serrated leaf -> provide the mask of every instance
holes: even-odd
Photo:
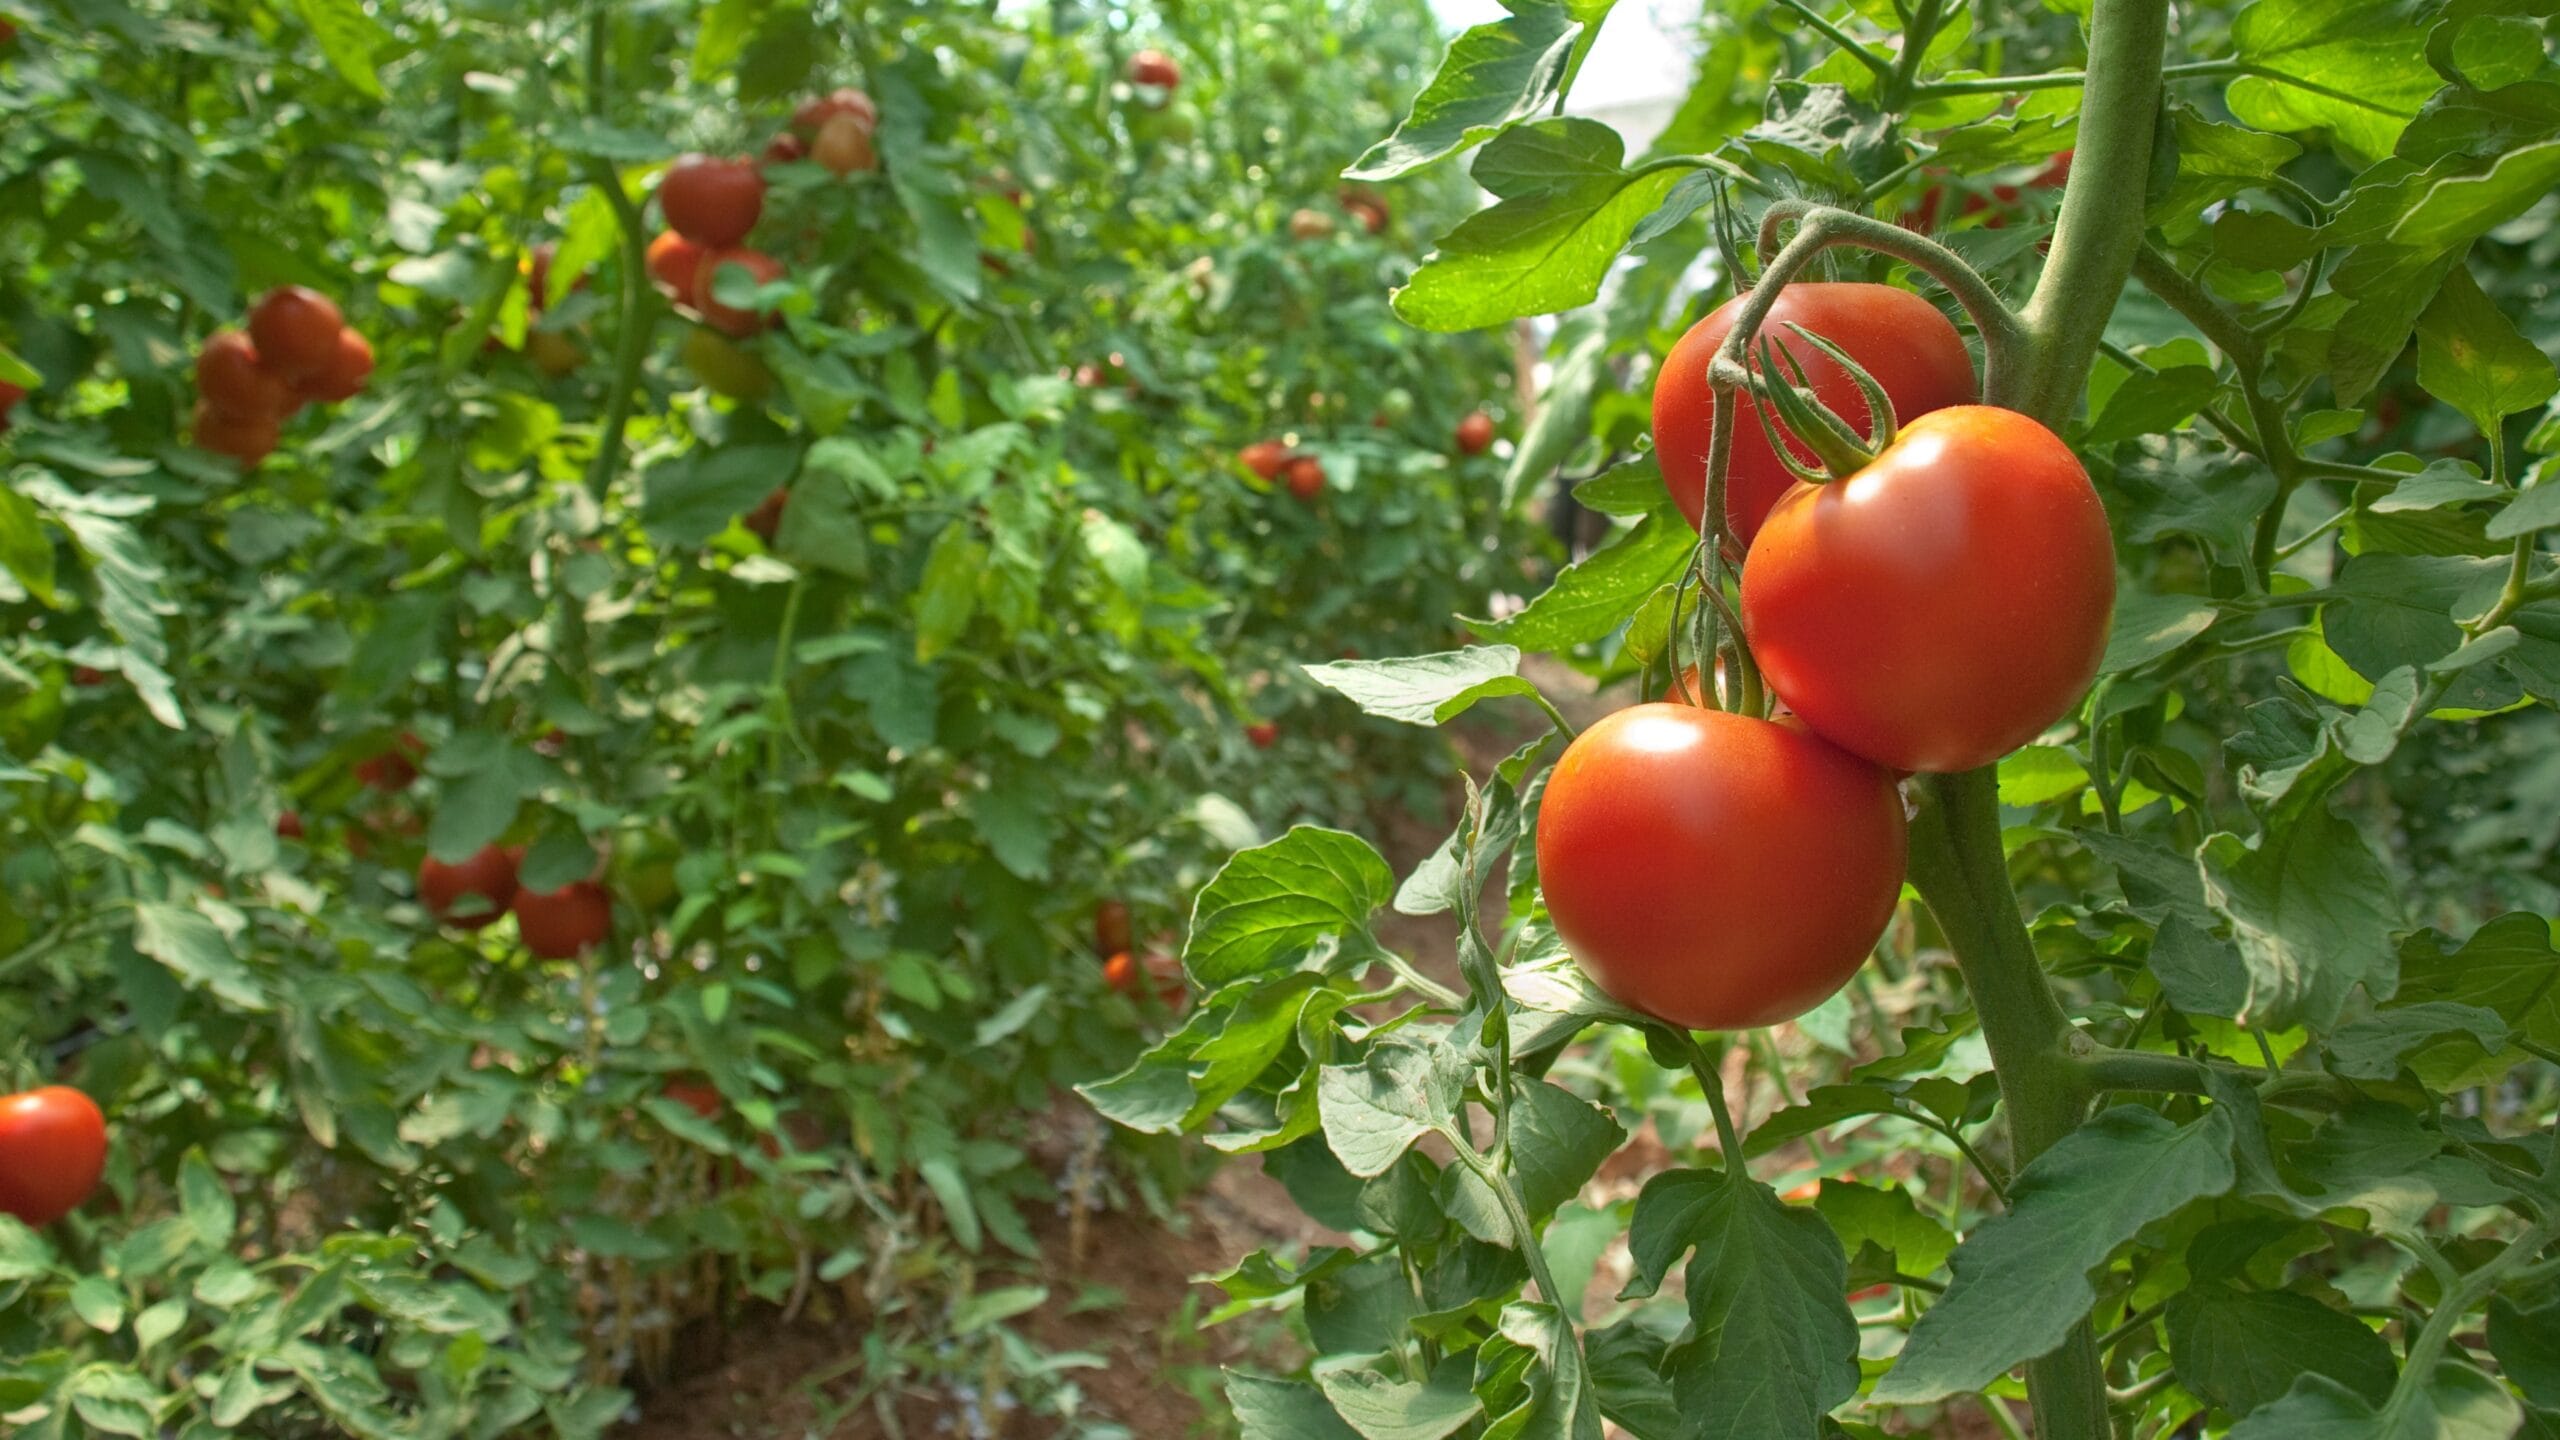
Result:
[[[1380,1041],[1356,1062],[1322,1067],[1319,1084],[1322,1127],[1328,1146],[1351,1174],[1368,1179],[1384,1173],[1421,1137],[1451,1122],[1465,1079],[1464,1062],[1445,1045],[1424,1043],[1401,1033]]]
[[[312,30],[333,71],[370,100],[382,100],[384,93],[372,56],[392,39],[357,0],[295,0],[295,10]]]
[[[1649,514],[1606,547],[1560,572],[1551,586],[1514,617],[1501,622],[1470,620],[1469,625],[1481,634],[1531,651],[1558,652],[1603,638],[1629,618],[1654,591],[1677,575],[1690,561],[1698,538],[1676,514]]]
[[[2483,435],[2496,435],[2503,417],[2539,407],[2560,390],[2560,369],[2538,346],[2525,338],[2481,289],[2467,267],[2456,267],[2420,319],[2417,376],[2421,386],[2465,415]]]
[[[1440,723],[1442,707],[1479,689],[1488,682],[1517,676],[1520,650],[1510,645],[1473,646],[1449,652],[1374,661],[1362,660],[1338,661],[1302,666],[1309,678],[1351,700],[1366,713],[1410,724],[1429,725]]]
[[[1583,28],[1552,0],[1517,0],[1508,18],[1470,28],[1458,36],[1394,132],[1363,155],[1346,177],[1374,181],[1393,179],[1489,137],[1546,109],[1564,82],[1566,68]]]
[[[1269,969],[1300,954],[1326,936],[1364,933],[1369,918],[1393,894],[1393,871],[1370,844],[1345,832],[1301,825],[1279,839],[1232,856],[1197,897],[1183,959],[1191,976],[1210,988]]]

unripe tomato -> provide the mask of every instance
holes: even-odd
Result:
[[[763,252],[746,248],[714,250],[703,256],[695,278],[692,301],[706,323],[735,338],[749,335],[766,326],[770,317],[766,314],[745,310],[723,304],[715,298],[714,278],[728,266],[744,269],[755,284],[761,285],[781,278],[785,271],[781,263]]]
[[[1462,455],[1473,456],[1483,453],[1491,444],[1495,435],[1495,425],[1491,418],[1482,411],[1469,413],[1457,426],[1455,437],[1456,446]]]
[[[770,393],[774,377],[760,359],[714,331],[696,326],[689,330],[680,350],[684,363],[707,388],[725,397],[749,403],[760,401]]]
[[[1280,732],[1276,722],[1262,721],[1246,725],[1244,734],[1254,748],[1267,750],[1275,744]]]
[[[543,374],[552,378],[564,376],[578,368],[584,361],[584,352],[573,339],[556,331],[534,330],[527,333],[523,352]]]
[[[223,330],[208,337],[198,354],[195,371],[199,395],[210,409],[237,417],[284,416],[298,403],[291,387],[282,377],[262,365],[255,344],[243,332]]]
[[[766,186],[761,174],[750,161],[721,159],[695,154],[677,159],[661,182],[657,194],[664,217],[673,230],[703,246],[715,248],[737,245],[752,229],[760,216]]]
[[[604,941],[611,932],[611,899],[604,886],[592,881],[579,881],[547,893],[520,888],[515,897],[513,907],[522,940],[531,953],[543,959],[569,959]]]
[[[1134,85],[1154,87],[1168,92],[1178,88],[1181,80],[1179,68],[1172,58],[1158,50],[1146,49],[1134,54],[1127,63],[1126,78]]]
[[[1805,1013],[1841,987],[1862,963],[1894,912],[1905,868],[1906,824],[1902,800],[1888,772],[1790,725],[1681,705],[1650,703],[1613,713],[1592,725],[1569,746],[1548,779],[1537,825],[1539,877],[1549,915],[1571,954],[1599,988],[1629,1007],[1688,1029],[1734,1029],[1770,1025]]]
[[[1275,440],[1262,440],[1245,446],[1239,453],[1239,461],[1258,477],[1266,481],[1276,479],[1291,460],[1290,452],[1286,446]]]
[[[741,525],[769,546],[775,541],[789,498],[788,486],[778,486],[741,520]]]
[[[878,162],[870,127],[854,114],[840,113],[829,118],[819,129],[810,149],[811,156],[819,165],[840,178],[855,172],[875,170]]]
[[[307,376],[340,363],[340,334],[345,322],[337,304],[304,286],[286,285],[270,291],[249,313],[248,331],[262,365],[289,383],[298,384]]]
[[[1740,618],[1767,684],[1816,732],[1857,754],[1903,771],[1957,772],[1987,764],[2032,739],[2071,709],[2090,682],[2106,647],[2115,588],[2114,551],[2103,507],[2082,466],[2058,437],[2028,417],[1994,407],[1962,406],[1923,416],[1906,425],[1875,461],[1845,480],[1792,490],[1773,508],[1743,571]]]
[[[229,456],[246,468],[252,468],[273,452],[280,436],[280,422],[274,414],[236,414],[216,409],[201,398],[195,407],[192,424],[195,446],[208,452]]]
[[[1099,902],[1094,911],[1093,930],[1096,952],[1110,956],[1131,949],[1132,929],[1130,908],[1124,901],[1114,898]]]
[[[1785,328],[1792,321],[1840,347],[1884,387],[1900,422],[1974,398],[1972,361],[1957,330],[1936,308],[1918,296],[1883,284],[1806,281],[1785,287],[1758,333],[1796,358],[1824,406],[1863,431],[1869,420],[1863,396],[1845,370]],[[1694,325],[1663,360],[1652,396],[1656,452],[1667,490],[1693,528],[1703,527],[1707,462],[1713,433],[1710,365],[1746,298],[1738,295]],[[1725,502],[1728,522],[1739,545],[1750,548],[1768,511],[1795,481],[1771,448],[1752,401],[1738,391]],[[1798,458],[1810,464],[1813,454],[1797,445]]]
[[[1286,472],[1286,483],[1291,495],[1303,502],[1313,502],[1325,488],[1327,477],[1320,461],[1312,456],[1299,456],[1289,462]]]
[[[280,838],[298,840],[304,839],[306,832],[305,822],[296,810],[286,809],[280,813],[275,826],[275,833]]]
[[[0,434],[5,434],[9,428],[11,412],[27,393],[23,387],[4,381],[0,381]]]
[[[298,394],[305,399],[335,404],[350,398],[364,389],[374,366],[374,355],[370,343],[352,327],[342,327],[337,339],[335,352],[329,360],[305,376],[298,386]]]
[[[445,863],[430,855],[421,860],[417,876],[418,900],[440,921],[470,930],[484,927],[505,913],[517,894],[520,851],[491,843],[461,862]]]
[[[654,238],[647,249],[646,266],[653,280],[669,297],[691,303],[692,287],[706,248],[672,230],[667,230]]]
[[[802,103],[795,111],[790,122],[790,130],[811,138],[831,119],[839,115],[849,115],[856,118],[867,132],[875,129],[877,120],[876,106],[866,92],[850,87],[844,87]]]
[[[0,1210],[35,1228],[49,1225],[79,1206],[94,1192],[102,1175],[108,1148],[103,1112],[87,1095],[71,1087],[55,1085],[0,1098]]]

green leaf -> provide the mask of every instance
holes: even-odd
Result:
[[[1012,1286],[970,1295],[953,1309],[951,1321],[952,1333],[957,1336],[970,1335],[1036,1309],[1048,1301],[1050,1291],[1043,1286]]]
[[[1625,622],[1655,589],[1673,578],[1689,563],[1698,538],[1677,515],[1657,513],[1647,516],[1604,548],[1560,572],[1551,586],[1518,614],[1502,622],[1468,619],[1469,626],[1487,637],[1535,651],[1559,651],[1600,639]]]
[[[1955,1238],[1938,1221],[1922,1213],[1907,1191],[1825,1178],[1815,1203],[1816,1212],[1827,1222],[1853,1261],[1870,1252],[1889,1263],[1866,1272],[1881,1281],[1880,1270],[1926,1278],[1943,1265],[1956,1246]]]
[[[1327,936],[1364,933],[1368,918],[1393,895],[1393,871],[1366,841],[1339,831],[1301,825],[1277,840],[1232,856],[1197,897],[1183,959],[1191,975],[1209,988],[1281,966]]]
[[[2438,460],[2395,484],[2388,494],[2372,502],[2367,508],[2374,513],[2389,514],[2426,511],[2456,505],[2498,500],[2507,494],[2506,488],[2481,477],[2476,468],[2462,461]]]
[[[1231,1370],[1225,1373],[1225,1394],[1245,1440],[1361,1440],[1360,1434],[1344,1423],[1319,1389],[1307,1383],[1258,1377]]]
[[[2421,386],[2465,415],[2484,436],[2497,434],[2503,417],[2536,408],[2560,391],[2560,367],[2523,335],[2482,291],[2467,267],[2457,266],[2420,319],[2417,377]]]
[[[1638,516],[1670,508],[1671,501],[1656,458],[1645,456],[1616,466],[1573,487],[1574,501],[1590,510],[1614,516]]]
[[[181,1207],[186,1219],[206,1248],[220,1253],[230,1249],[237,1218],[236,1205],[230,1192],[201,1149],[189,1149],[181,1164],[178,1177]]]
[[[1590,440],[1595,394],[1611,375],[1608,328],[1595,322],[1569,322],[1570,345],[1559,340],[1560,354],[1553,349],[1550,375],[1502,478],[1502,504],[1507,512],[1531,487],[1544,481]]]
[[[975,536],[973,523],[964,518],[950,522],[939,534],[930,549],[913,601],[917,624],[915,660],[926,665],[950,648],[965,632],[978,607],[981,577],[987,566],[988,550]]]
[[[2488,522],[2485,535],[2492,540],[2507,540],[2560,525],[2560,465],[2546,462],[2536,467],[2532,483],[2519,494],[2511,504]]]
[[[2376,1405],[2388,1396],[2397,1375],[2391,1348],[2364,1322],[2305,1296],[2283,1291],[2253,1292],[2207,1283],[2171,1296],[2164,1316],[2171,1359],[2181,1385],[2235,1415],[2245,1415],[2282,1397],[2300,1376],[2314,1373],[2335,1381]]]
[[[1049,1004],[1052,992],[1048,984],[1035,984],[1020,992],[1001,1009],[978,1024],[974,1037],[975,1044],[981,1047],[992,1046],[1018,1032]]]
[[[1515,646],[1495,645],[1397,659],[1336,661],[1302,666],[1310,679],[1347,697],[1368,714],[1419,726],[1440,723],[1443,707],[1459,700],[1470,700],[1490,682],[1517,678],[1520,653]]]
[[[1515,1074],[1512,1079],[1511,1178],[1532,1223],[1542,1222],[1577,1194],[1627,1137],[1623,1128],[1609,1112],[1556,1085]],[[1494,1196],[1479,1176],[1463,1165],[1452,1165],[1442,1173],[1446,1208],[1479,1239],[1508,1247],[1515,1243]]]
[[[1694,1338],[1670,1352],[1665,1362],[1680,1409],[1697,1435],[1776,1437],[1816,1435],[1821,1417],[1859,1390],[1857,1325],[1845,1301],[1846,1257],[1830,1226],[1810,1210],[1784,1205],[1768,1187],[1720,1173],[1685,1170],[1656,1175],[1638,1196],[1629,1239],[1635,1267],[1626,1295],[1649,1294],[1678,1253],[1695,1250],[1684,1276]]]
[[[2057,1142],[2023,1169],[2011,1185],[2008,1210],[1977,1227],[1953,1257],[1954,1282],[1921,1318],[1892,1369],[1875,1385],[1874,1397],[1879,1403],[1914,1404],[1981,1390],[2014,1365],[2052,1350],[2096,1302],[2088,1273],[2143,1227],[2193,1200],[2226,1192],[2233,1182],[2232,1121],[2219,1107],[2182,1126],[2146,1108],[2113,1108]]]
[[[1594,121],[1568,117],[1510,129],[1486,147],[1474,168],[1478,182],[1504,199],[1451,230],[1394,299],[1395,313],[1422,329],[1444,332],[1483,328],[1524,316],[1564,311],[1591,302],[1635,227],[1680,179],[1679,169],[1622,171],[1623,143],[1614,131]]]
[[[134,949],[160,963],[191,988],[207,990],[230,1006],[253,1013],[264,1013],[272,1007],[253,973],[234,955],[222,932],[209,920],[194,910],[167,903],[149,902],[135,906]]]
[[[1365,1369],[1331,1368],[1320,1370],[1316,1378],[1324,1397],[1364,1440],[1443,1440],[1476,1419],[1482,1410],[1471,1383],[1471,1368],[1464,1356],[1452,1356],[1437,1367],[1427,1382],[1415,1382]]]
[[[1324,1066],[1320,1074],[1319,1091],[1323,1131],[1329,1147],[1350,1173],[1367,1179],[1382,1174],[1419,1138],[1448,1124],[1456,1111],[1466,1074],[1465,1063],[1446,1046],[1418,1041],[1408,1032],[1386,1037],[1355,1063]]]
[[[2324,1375],[2306,1372],[2281,1400],[2252,1412],[2230,1431],[2227,1440],[2509,1440],[2524,1417],[2520,1405],[2502,1385],[2468,1365],[2450,1360],[2439,1364],[2427,1384],[2414,1388],[2407,1403],[2395,1404],[2381,1415],[2358,1394]]]
[[[2082,439],[2085,446],[2098,447],[2153,434],[2164,434],[2181,427],[2209,403],[2220,385],[2214,368],[2204,365],[2180,365],[2157,371],[2135,371],[2109,396],[2105,408]]]
[[[119,1288],[104,1275],[91,1274],[82,1276],[72,1286],[67,1297],[72,1311],[84,1323],[99,1332],[113,1333],[122,1327],[125,1311],[125,1299]]]
[[[2230,38],[2239,58],[2254,71],[2230,83],[2226,99],[2235,118],[2260,130],[2279,132],[2327,131],[2348,154],[2368,162],[2390,153],[2402,127],[2441,83],[2425,60],[2423,7],[2412,0],[2257,0],[2232,21]]]
[[[2333,814],[2324,802],[2286,810],[2253,849],[2228,832],[2211,836],[2198,855],[2207,904],[2229,926],[2249,975],[2247,999],[2237,1019],[2276,1030],[2301,1023],[2322,1030],[2334,1023],[2356,986],[2388,994],[2397,973],[2392,936],[2402,921],[2396,885],[2359,830]]]
[[[367,12],[359,0],[295,0],[295,10],[312,30],[333,71],[368,99],[383,100],[384,92],[372,59],[374,52],[390,43],[391,37]]]
[[[2109,640],[2098,670],[2103,675],[2130,670],[2171,653],[2210,627],[2220,614],[2211,603],[2196,596],[2156,593],[2139,589],[2126,589],[2118,594],[2112,619]]]
[[[1470,28],[1453,41],[1440,66],[1391,136],[1375,145],[1347,173],[1348,178],[1375,181],[1392,179],[1488,138],[1547,109],[1564,83],[1567,66],[1583,28],[1554,0],[1513,0],[1508,18]]]
[[[2507,1046],[2508,1028],[2495,1011],[2447,1002],[2396,1006],[2338,1028],[2326,1041],[2331,1070],[2349,1079],[2388,1081],[2397,1078],[2404,1058],[2413,1050],[2434,1045],[2454,1035],[2467,1035],[2480,1051],[2493,1056]]]
[[[4,485],[0,485],[0,563],[40,604],[58,608],[59,600],[54,585],[56,558],[52,542],[44,532],[41,515],[33,502]]]
[[[2535,1404],[2546,1407],[2560,1405],[2560,1304],[2545,1304],[2527,1310],[2503,1294],[2490,1300],[2486,1329],[2488,1344],[2505,1375]]]

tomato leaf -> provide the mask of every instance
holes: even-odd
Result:
[[[2523,1409],[2505,1387],[2465,1363],[2445,1361],[2411,1395],[2411,1403],[2394,1405],[2380,1415],[2361,1395],[2325,1375],[2305,1372],[2280,1400],[2252,1412],[2230,1431],[2227,1440],[2505,1440],[2516,1433]]]
[[[2390,1394],[2397,1368],[2388,1345],[2361,1321],[2304,1295],[2284,1291],[2252,1292],[2216,1283],[2172,1296],[2164,1315],[2171,1359],[2182,1386],[2239,1416],[2280,1399],[2301,1375],[2316,1374],[2337,1382],[2370,1403],[2379,1404]]]
[[[1468,619],[1465,623],[1485,636],[1529,650],[1556,651],[1601,639],[1627,620],[1652,592],[1681,572],[1695,552],[1698,537],[1677,516],[1655,512],[1619,534],[1612,544],[1560,572],[1547,590],[1511,619],[1500,621]]]
[[[2560,390],[2560,368],[2487,298],[2467,267],[2457,266],[2419,320],[2417,377],[2422,387],[2458,410],[2484,435],[2498,435],[2502,418],[2538,407]]]
[[[1238,978],[1279,968],[1325,937],[1364,934],[1368,919],[1392,895],[1393,871],[1368,843],[1345,832],[1300,825],[1273,842],[1236,854],[1224,864],[1197,898],[1183,961],[1191,976],[1212,988]]]
[[[1231,1370],[1225,1375],[1225,1395],[1242,1431],[1242,1440],[1363,1440],[1359,1433],[1345,1423],[1319,1388],[1307,1383],[1258,1377]]]
[[[1337,661],[1301,666],[1310,679],[1345,696],[1369,714],[1410,724],[1429,725],[1441,723],[1485,695],[1521,692],[1500,687],[1500,681],[1517,680],[1520,650],[1507,644],[1393,659]]]
[[[1583,27],[1555,0],[1513,0],[1508,18],[1469,28],[1453,41],[1438,70],[1414,100],[1407,115],[1388,138],[1372,147],[1345,175],[1352,180],[1391,180],[1488,138],[1545,110],[1565,83],[1567,67]]]
[[[1351,1174],[1366,1178],[1383,1174],[1415,1141],[1449,1123],[1465,1084],[1467,1067],[1462,1056],[1445,1043],[1434,1042],[1407,1030],[1381,1040],[1356,1062],[1323,1066],[1319,1084],[1322,1127],[1328,1146]]]
[[[1879,1403],[1916,1404],[1983,1389],[2017,1363],[2052,1350],[2096,1302],[2088,1272],[2143,1227],[2193,1200],[2226,1192],[2233,1182],[2232,1120],[2218,1108],[2182,1126],[2140,1107],[2120,1105],[2063,1138],[2019,1172],[2010,1189],[2008,1210],[1980,1225],[1954,1253],[1954,1280],[1944,1295],[1920,1318],[1892,1369],[1874,1387]]]

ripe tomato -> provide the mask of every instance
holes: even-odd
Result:
[[[1906,829],[1903,802],[1889,773],[1797,728],[1732,713],[1652,702],[1610,714],[1571,743],[1549,777],[1537,826],[1539,877],[1552,923],[1575,959],[1601,990],[1634,1009],[1691,1029],[1738,1029],[1773,1024],[1802,1014],[1839,989],[1862,963],[1893,914],[1904,872]]]
[[[0,381],[0,434],[6,434],[10,423],[10,413],[28,392],[23,387],[4,381]]]
[[[844,87],[804,102],[795,110],[790,122],[791,130],[812,138],[831,119],[839,115],[855,117],[867,133],[876,127],[876,106],[866,93],[858,89]]]
[[[299,840],[304,838],[306,833],[305,822],[296,810],[286,809],[280,813],[275,826],[275,832],[279,838]]]
[[[1366,233],[1373,235],[1383,234],[1389,222],[1388,212],[1380,205],[1369,200],[1352,200],[1345,205],[1346,211],[1361,223]]]
[[[330,299],[302,286],[286,285],[270,291],[249,313],[248,330],[262,365],[289,383],[299,384],[305,377],[340,363],[340,334],[345,322],[338,306]]]
[[[396,793],[407,789],[419,776],[416,761],[426,753],[425,743],[413,733],[403,731],[391,746],[355,763],[351,768],[353,776],[366,787],[385,793]]]
[[[1276,440],[1261,440],[1245,446],[1239,453],[1239,461],[1264,481],[1274,480],[1289,463],[1291,457],[1287,447]]]
[[[1290,461],[1286,470],[1286,484],[1291,494],[1300,501],[1312,503],[1322,492],[1326,484],[1326,474],[1320,461],[1312,456],[1299,456]]]
[[[1249,742],[1257,749],[1269,749],[1275,744],[1279,734],[1279,726],[1274,722],[1262,721],[1246,725],[1244,732]]]
[[[778,533],[789,498],[788,486],[777,486],[755,508],[742,518],[741,525],[770,547]]]
[[[806,158],[808,152],[806,144],[798,135],[787,130],[776,134],[767,142],[761,153],[765,162],[772,164],[793,163]]]
[[[712,250],[704,255],[697,270],[693,290],[693,301],[706,323],[735,338],[752,334],[766,325],[770,316],[725,305],[715,298],[714,279],[721,270],[730,266],[744,269],[758,286],[779,279],[785,272],[781,263],[763,252],[746,248]]]
[[[653,239],[646,252],[646,265],[653,280],[669,297],[690,304],[693,284],[706,248],[672,230],[667,230]]]
[[[1784,328],[1791,321],[1838,345],[1883,385],[1900,421],[1973,399],[1975,388],[1971,358],[1953,325],[1923,298],[1887,285],[1863,283],[1806,282],[1786,286],[1761,328],[1760,338],[1777,343],[1800,363],[1823,405],[1862,430],[1869,420],[1863,397],[1844,369]],[[1653,417],[1657,457],[1667,490],[1693,528],[1703,527],[1707,460],[1714,430],[1710,365],[1745,300],[1739,295],[1693,325],[1664,359],[1654,384]],[[1727,521],[1741,547],[1750,548],[1768,511],[1795,481],[1772,450],[1752,402],[1739,393],[1726,494]],[[1797,445],[1798,458],[1811,463],[1813,454]]]
[[[658,199],[666,221],[674,231],[702,246],[716,248],[735,245],[751,231],[760,216],[766,185],[758,169],[749,161],[720,159],[696,154],[677,159],[659,185]]]
[[[1456,447],[1462,455],[1473,456],[1483,453],[1491,444],[1495,435],[1495,425],[1491,418],[1482,411],[1471,413],[1460,422],[1455,433]]]
[[[336,403],[351,398],[364,389],[374,366],[374,354],[369,341],[351,327],[342,327],[337,337],[335,351],[328,361],[306,374],[297,387],[301,398],[327,403]]]
[[[58,1084],[0,1098],[0,1210],[35,1228],[49,1225],[79,1206],[93,1193],[103,1172],[107,1149],[105,1123],[99,1107],[83,1092]]]
[[[1094,944],[1097,952],[1108,956],[1128,951],[1131,947],[1132,933],[1131,912],[1126,902],[1115,898],[1102,900],[1096,906],[1093,919]]]
[[[280,420],[273,414],[237,414],[216,409],[200,398],[194,409],[192,423],[194,442],[198,448],[235,459],[245,468],[253,468],[275,450],[280,436]]]
[[[679,1079],[667,1082],[662,1093],[666,1098],[683,1105],[707,1121],[716,1120],[722,1112],[725,1102],[719,1091],[707,1081]]]
[[[1315,240],[1329,236],[1334,232],[1335,224],[1332,218],[1317,210],[1302,208],[1292,213],[1288,223],[1289,231],[1293,237],[1302,240]]]
[[[92,688],[105,685],[109,680],[106,672],[96,667],[85,665],[77,665],[73,667],[71,678],[74,684],[84,688]]]
[[[858,171],[870,171],[878,166],[870,125],[854,114],[840,113],[831,117],[820,127],[810,148],[811,157],[822,167],[840,178]]]
[[[578,881],[554,891],[517,890],[513,905],[521,937],[530,952],[543,959],[568,959],[605,940],[611,931],[611,899],[604,886],[592,881]]]
[[[417,876],[417,898],[440,921],[471,930],[484,927],[505,912],[517,894],[520,851],[491,843],[461,862],[446,863],[429,856],[421,860]]]
[[[210,335],[198,353],[195,371],[199,394],[210,409],[229,415],[245,417],[288,415],[297,402],[291,387],[283,378],[262,365],[255,344],[241,331],[223,330]]]
[[[1132,56],[1126,66],[1126,77],[1132,85],[1150,86],[1170,92],[1179,87],[1181,78],[1178,66],[1170,57],[1158,50],[1145,49]]]
[[[2059,438],[2028,417],[1992,407],[1961,406],[1914,419],[1864,470],[1832,484],[1797,487],[1773,508],[1743,572],[1740,618],[1767,683],[1814,731],[1850,750],[1901,771],[1959,771],[1987,764],[2032,739],[2071,708],[2092,679],[2107,641],[2115,586],[2114,555],[2104,508],[2079,462]]]

